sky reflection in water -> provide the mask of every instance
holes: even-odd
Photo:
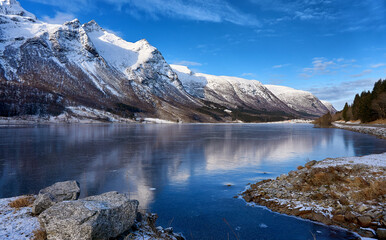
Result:
[[[275,177],[294,169],[308,160],[319,160],[330,157],[361,155],[386,152],[386,141],[370,136],[337,129],[315,129],[311,125],[295,124],[247,124],[227,125],[193,124],[191,125],[58,125],[27,127],[8,127],[0,128],[0,197],[8,197],[22,194],[35,193],[40,189],[58,181],[73,179],[80,181],[82,192],[81,197],[111,191],[131,192],[131,197],[139,200],[142,208],[156,212],[161,216],[158,223],[166,227],[171,224],[178,231],[183,231],[187,239],[229,239],[235,239],[234,232],[241,239],[312,239],[311,232],[317,235],[317,239],[350,239],[350,234],[294,218],[273,213],[263,208],[253,208],[248,206],[241,200],[233,198],[250,183],[263,179]],[[225,185],[232,184],[231,188]]]

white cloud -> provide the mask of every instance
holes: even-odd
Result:
[[[202,64],[197,62],[192,61],[188,61],[182,60],[183,61],[178,61],[171,63],[176,65],[191,66],[202,66]]]
[[[53,6],[58,7],[66,11],[67,12],[75,12],[83,10],[89,11],[90,10],[94,7],[95,1],[89,0],[73,0],[69,1],[53,0],[32,0],[30,1],[35,2]]]
[[[43,21],[46,22],[56,24],[62,24],[68,21],[75,19],[75,16],[73,14],[60,12],[56,12],[55,16],[54,17],[44,16],[42,18]]]
[[[303,67],[303,71],[300,75],[300,76],[305,78],[309,78],[316,75],[323,75],[330,74],[334,73],[339,70],[350,67],[354,67],[353,63],[357,61],[353,59],[345,59],[341,58],[335,59],[329,59],[322,57],[317,57],[312,59],[312,67],[304,68]]]
[[[377,68],[381,67],[386,66],[386,63],[377,63],[379,64],[375,64],[371,65],[371,68]]]
[[[331,11],[331,6],[333,3],[333,1],[323,0],[292,0],[294,1],[278,0],[273,1],[271,0],[249,0],[258,6],[265,11],[273,11],[283,13],[289,17],[285,20],[298,19],[302,20],[323,19],[335,19],[335,13]],[[277,19],[283,19],[282,16]]]
[[[361,73],[357,74],[350,75],[350,77],[354,78],[359,77],[361,77],[371,73],[373,71],[370,69],[365,69],[367,70],[363,70]]]
[[[244,77],[256,77],[256,74],[252,73],[242,73],[241,76]]]
[[[285,64],[275,65],[271,67],[275,69],[286,67],[290,65],[291,64],[286,63],[288,64]]]
[[[352,81],[347,81],[334,84],[330,84],[327,86],[320,86],[307,89],[309,91],[319,98],[319,99],[323,99],[328,101],[334,104],[337,109],[342,109],[345,102],[351,103],[353,101],[355,94],[360,93],[363,91],[370,90],[372,89],[374,84],[377,80],[375,79],[366,78]]]
[[[318,58],[314,58],[312,62],[312,67],[310,68],[304,68],[303,70],[304,72],[312,75],[319,74],[325,74],[331,72],[331,67],[335,66],[336,64],[335,62],[331,60],[327,60],[326,58],[320,57],[316,57]]]
[[[192,0],[188,1],[184,0],[101,0],[97,1],[85,0],[60,1],[56,0],[30,0],[32,1],[59,7],[70,12],[89,11],[95,8],[99,2],[105,2],[113,5],[117,9],[127,9],[128,13],[136,17],[140,17],[146,15],[156,19],[160,17],[168,17],[181,19],[214,22],[228,22],[239,25],[248,26],[259,26],[260,23],[256,17],[240,11],[226,1],[218,0],[213,0],[209,1],[203,0]]]

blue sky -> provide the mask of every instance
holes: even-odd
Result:
[[[265,84],[277,84],[310,91],[321,99],[331,101],[337,109],[341,109],[346,101],[351,102],[355,94],[364,90],[370,90],[377,79],[386,78],[386,0],[380,0],[204,0],[25,0],[20,0],[21,5],[42,20],[59,23],[77,18],[84,23],[94,19],[104,28],[114,32],[126,40],[132,42],[145,38],[153,45],[159,49],[169,63],[188,65],[194,71],[218,75],[226,75],[258,80]]]

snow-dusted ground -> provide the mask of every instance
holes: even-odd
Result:
[[[353,230],[365,236],[375,236],[375,230],[382,227],[382,214],[386,206],[381,192],[386,180],[386,153],[356,157],[329,158],[318,162],[311,162],[305,167],[299,167],[297,171],[292,171],[273,180],[264,180],[255,184],[250,185],[242,194],[244,199],[248,202],[266,206],[274,211],[320,222],[328,225],[333,224]],[[371,216],[371,225],[366,225],[359,223],[359,218],[365,216]],[[354,221],[349,219],[358,220],[358,223]]]
[[[314,120],[300,119],[292,119],[290,120],[279,121],[273,122],[269,122],[267,123],[272,123],[270,124],[275,123],[279,124],[282,123],[288,123],[292,124],[296,123],[300,123],[305,124],[303,123],[312,124]]]
[[[144,123],[149,123],[164,124],[174,124],[177,123],[172,121],[166,120],[155,118],[144,118],[143,121],[144,119]]]
[[[34,236],[33,231],[35,230],[42,229],[38,221],[38,218],[31,215],[31,207],[25,207],[18,209],[10,208],[9,203],[17,199],[19,197],[14,197],[10,198],[0,199],[0,240],[31,240]],[[176,234],[172,232],[171,228],[167,229],[163,229],[162,227],[154,227],[155,221],[151,223],[145,219],[150,214],[146,214],[143,221],[136,224],[138,228],[136,231],[131,231],[129,235],[124,239],[137,240],[174,240],[181,239],[177,236],[183,236],[180,234]]]
[[[334,122],[333,125],[334,126],[338,128],[349,130],[362,133],[374,135],[381,138],[386,138],[386,126],[384,125],[379,124],[377,127],[377,125],[373,125],[369,126],[361,124],[360,126],[359,124],[353,125],[356,123],[350,123],[352,124]]]
[[[40,228],[40,225],[36,217],[31,217],[31,207],[27,207],[21,208],[17,210],[7,205],[11,202],[17,198],[15,197],[12,198],[0,199],[0,239],[15,240],[27,240],[32,239],[33,235],[33,231]]]
[[[25,124],[48,123],[104,123],[108,122],[113,123],[134,123],[135,121],[128,118],[124,118],[106,111],[85,107],[80,106],[78,107],[67,107],[67,111],[62,114],[58,116],[43,117],[37,116],[31,116],[5,117],[0,117],[0,125],[16,125]]]
[[[386,168],[386,153],[381,153],[383,154],[376,154],[359,157],[344,157],[340,158],[326,159],[317,163],[314,167],[323,167],[323,168],[331,166],[336,167],[334,166],[346,165],[350,165],[363,164],[368,166],[377,167],[381,167]]]

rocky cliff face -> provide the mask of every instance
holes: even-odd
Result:
[[[58,115],[64,113],[77,114],[70,109],[81,106],[108,112],[125,117],[134,118],[154,117],[175,121],[195,122],[200,121],[209,122],[239,120],[254,121],[279,120],[304,116],[299,110],[290,106],[259,82],[229,77],[220,77],[202,74],[193,74],[177,66],[172,68],[165,60],[160,52],[144,39],[133,43],[126,41],[102,28],[94,21],[82,25],[77,19],[60,25],[41,22],[32,14],[23,9],[16,0],[0,0],[0,116],[37,115]]]

